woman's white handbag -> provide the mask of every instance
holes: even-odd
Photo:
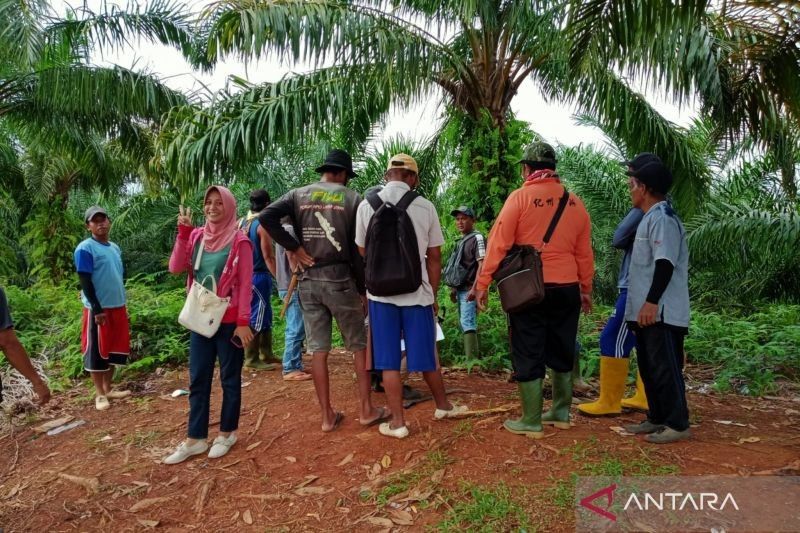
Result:
[[[217,286],[214,276],[210,275],[200,282],[194,280],[188,294],[184,305],[178,317],[178,322],[189,330],[209,338],[213,337],[218,330],[231,298],[221,298],[216,294]],[[193,267],[196,272],[199,268],[204,246],[202,241]],[[207,289],[203,284],[210,277],[212,282],[212,290]]]

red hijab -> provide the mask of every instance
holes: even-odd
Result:
[[[207,190],[204,196],[204,206],[208,196],[213,190],[220,194],[225,211],[223,220],[219,222],[213,223],[207,220],[203,228],[203,232],[204,250],[211,252],[216,252],[221,250],[233,242],[237,230],[237,204],[234,196],[227,187],[219,186],[210,186]]]

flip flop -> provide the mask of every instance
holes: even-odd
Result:
[[[367,423],[361,423],[362,427],[371,427],[390,420],[391,418],[391,413],[387,414],[387,408],[383,407],[379,407],[379,416]]]
[[[321,430],[324,432],[332,432],[336,430],[341,424],[344,418],[344,413],[337,411],[336,414],[334,423],[332,427],[328,430]]]

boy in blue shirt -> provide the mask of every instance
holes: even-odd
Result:
[[[123,270],[120,247],[109,241],[111,222],[105,210],[98,206],[92,206],[85,212],[85,223],[92,236],[79,243],[74,253],[74,260],[82,290],[83,312],[82,347],[85,370],[91,374],[96,390],[95,406],[99,411],[110,408],[109,399],[119,399],[131,395],[129,390],[113,391],[111,385],[114,370],[111,365],[126,365],[129,353],[130,339],[123,274]]]

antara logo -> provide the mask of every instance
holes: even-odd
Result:
[[[727,493],[720,502],[720,496],[715,493],[703,493],[695,494],[691,493],[670,492],[654,494],[645,493],[641,499],[636,493],[631,493],[624,507],[624,511],[634,506],[640,510],[655,510],[660,511],[666,509],[672,511],[692,510],[697,511],[711,510],[718,511],[724,510],[727,505],[738,511],[739,508],[731,493]]]
[[[727,492],[722,499],[719,494],[708,492],[695,493],[669,492],[650,493],[646,492],[639,494],[632,492],[623,506],[624,511],[632,510],[647,511],[653,510],[664,511],[703,511],[708,510],[721,511],[729,507],[738,511],[739,507],[732,494]],[[612,484],[580,500],[581,506],[609,520],[616,522],[618,517],[610,511],[618,484]],[[606,499],[604,509],[593,502],[602,498]]]
[[[608,510],[612,507],[614,496],[614,492],[617,488],[617,484],[612,484],[580,500],[580,505],[595,513],[612,521],[616,521],[616,516]],[[605,509],[597,506],[591,503],[604,496],[606,499],[606,504]]]

